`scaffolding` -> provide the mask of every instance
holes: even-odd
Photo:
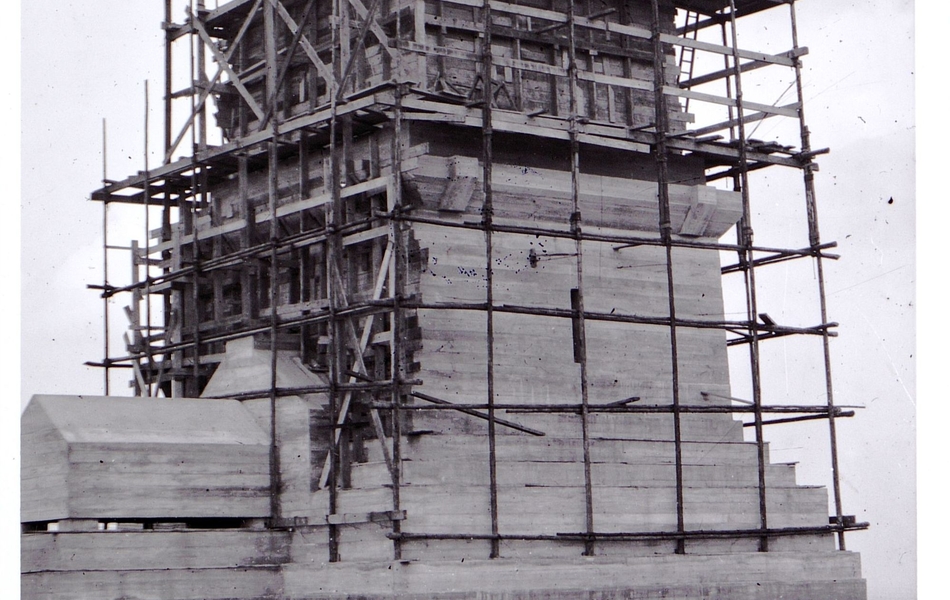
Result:
[[[834,402],[829,344],[836,324],[828,320],[823,266],[835,244],[820,238],[814,184],[815,158],[828,150],[811,148],[805,117],[796,16],[794,0],[653,0],[641,3],[652,24],[648,29],[630,18],[630,3],[470,0],[234,0],[213,9],[195,0],[182,24],[172,21],[173,1],[165,0],[164,160],[129,178],[105,183],[91,198],[103,203],[105,230],[110,206],[125,204],[143,207],[145,243],[131,245],[131,280],[117,286],[111,245],[105,241],[103,292],[106,357],[91,364],[103,368],[107,396],[114,369],[131,370],[135,396],[199,397],[228,341],[254,336],[271,354],[271,386],[240,396],[271,400],[272,527],[287,526],[278,504],[277,398],[319,392],[329,397],[330,442],[318,487],[328,489],[330,513],[337,513],[341,471],[341,433],[361,398],[391,477],[393,515],[400,511],[403,414],[410,411],[459,411],[487,421],[490,533],[403,533],[398,517],[390,520],[394,559],[401,559],[401,543],[413,539],[487,539],[496,558],[501,540],[575,540],[591,556],[596,545],[613,541],[670,540],[682,554],[695,539],[752,538],[766,552],[771,538],[835,533],[839,550],[845,550],[845,532],[868,527],[845,513],[841,498],[836,422],[855,413]],[[496,427],[514,428],[531,436],[542,433],[496,416],[499,411],[576,415],[582,432],[586,521],[583,531],[530,535],[501,530],[496,468]],[[588,421],[596,413],[667,413],[673,424],[677,527],[669,531],[602,532],[595,526]],[[697,531],[686,527],[681,425],[683,414],[719,412],[743,416],[757,446],[759,528]],[[525,404],[496,401],[494,363],[496,315],[539,315],[571,322],[581,395],[572,403]],[[406,123],[448,124],[480,138],[482,201],[480,221],[416,214],[403,182],[404,163],[415,158],[404,142]],[[834,510],[826,527],[772,527],[766,505],[766,426],[819,420],[827,424]],[[635,397],[604,405],[589,402],[586,333],[590,322],[636,324],[665,329],[670,338],[671,394],[667,405],[637,405]],[[571,209],[559,226],[537,226],[497,217],[493,197],[493,154],[496,132],[557,140],[569,148]],[[486,344],[485,402],[456,404],[419,391],[406,345],[412,344],[412,317],[418,310],[455,310],[483,314]],[[585,227],[580,208],[582,147],[648,153],[654,158],[659,217],[655,234],[632,235]],[[506,233],[572,240],[576,277],[570,309],[495,302],[493,237]],[[406,278],[416,257],[405,230],[415,224],[483,232],[486,298],[479,302],[426,302],[408,292]],[[663,316],[594,311],[585,307],[584,249],[593,242],[613,245],[615,252],[649,246],[664,251],[669,313]],[[684,403],[680,395],[678,336],[691,329],[723,331],[729,346],[747,347],[752,399],[722,407]],[[742,210],[735,243],[705,240],[674,231],[671,223],[669,157],[686,156],[703,161],[706,182],[722,182],[741,194]],[[723,266],[722,277],[741,277],[746,304],[743,319],[700,319],[676,315],[673,251],[680,248],[732,254],[736,262]],[[748,174],[769,167],[792,169],[802,173],[809,245],[797,249],[756,245]],[[761,344],[789,335],[820,338],[826,397],[820,406],[768,403],[761,382]],[[804,258],[814,263],[819,304],[816,325],[782,326],[760,311],[755,274],[771,265]],[[737,27],[743,18],[786,11],[792,48],[772,54],[738,48]],[[797,98],[782,107],[745,99],[742,75],[758,69],[791,72]],[[277,355],[288,344],[326,373],[326,385],[298,389],[277,386]],[[788,145],[753,140],[747,128],[768,118],[796,123],[799,138]],[[118,353],[109,347],[110,310],[122,297],[132,336]],[[391,145],[362,160],[354,154],[354,140],[382,131]],[[188,47],[188,87],[173,90],[174,48]],[[211,189],[230,185],[242,202],[233,214],[226,214]],[[330,157],[322,189],[313,190],[312,155],[320,150]],[[698,105],[726,112],[726,117],[690,125],[687,109]],[[224,138],[217,146],[207,141],[212,96]],[[528,79],[548,85],[547,105],[523,91]],[[469,65],[473,78],[465,83],[446,76],[450,65]],[[366,263],[363,283],[353,286],[352,262]],[[329,524],[330,560],[339,560],[334,524]],[[597,56],[610,55],[622,71],[612,75]],[[252,190],[251,173],[266,173],[266,188]],[[721,60],[722,67],[703,72],[703,58]],[[653,71],[647,80],[633,76],[644,63]],[[699,38],[719,29],[719,44]],[[438,76],[421,82],[417,74],[427,69]],[[175,159],[188,136],[193,148]],[[451,41],[470,40],[471,50]]]

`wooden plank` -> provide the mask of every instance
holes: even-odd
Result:
[[[647,91],[653,91],[653,84],[645,81],[617,76],[594,73],[587,71],[578,71],[577,76],[579,80],[588,81],[626,88]]]
[[[671,86],[664,86],[663,91],[666,95],[688,98],[700,101],[718,104],[726,106],[737,107],[737,101],[733,98],[729,98],[688,90],[684,90]],[[743,100],[743,109],[754,110],[762,113],[779,115],[789,117],[797,118],[798,114],[798,104],[783,106],[774,106],[751,102]]]
[[[735,74],[735,69],[728,68],[694,77],[684,81],[680,81],[679,86],[682,88],[692,88],[732,76]],[[759,69],[770,65],[769,63],[752,61],[740,65],[739,69],[740,73],[744,73]],[[809,54],[807,47],[800,47],[799,49],[788,52],[784,55],[795,58]]]
[[[668,148],[693,152],[701,156],[717,156],[729,160],[738,160],[738,149],[716,144],[699,142],[683,137],[677,137],[668,140]],[[748,161],[765,164],[780,165],[800,169],[801,165],[796,158],[779,155],[772,155],[760,152],[751,151],[746,153]],[[743,104],[747,108],[751,108],[748,102]],[[630,137],[637,137],[632,131]]]
[[[703,136],[730,128],[736,127],[740,124],[738,118],[729,120],[692,130],[691,135],[695,137]],[[743,117],[743,123],[746,124],[757,122],[777,115],[774,114],[760,113],[752,113]],[[794,108],[800,106],[796,103],[782,106],[782,108]]]
[[[383,177],[379,177],[355,184],[347,186],[341,190],[340,194],[342,198],[349,198],[357,195],[366,194],[376,194],[387,190],[392,180],[388,175]]]
[[[661,34],[660,37],[662,42],[728,56],[732,56],[734,52],[734,48],[678,36],[667,34]],[[786,54],[773,55],[765,53],[738,49],[735,53],[741,58],[785,66],[792,67],[795,65],[795,61]]]
[[[497,56],[492,59],[493,64],[515,68],[523,71],[527,71],[556,76],[567,77],[567,69],[553,65],[530,61],[509,58],[502,56]]]
[[[598,21],[594,21],[582,16],[575,16],[575,23],[583,27],[588,27],[592,29],[599,29],[641,39],[648,40],[652,38],[652,33],[648,30],[634,25],[630,25],[612,22]]]
[[[403,120],[414,121],[444,122],[455,123],[464,123],[465,118],[453,114],[433,113],[417,113],[409,112],[403,115]]]
[[[489,4],[492,10],[504,13],[521,15],[559,23],[567,23],[567,16],[561,12],[537,8],[529,6],[512,4],[495,0],[491,0]],[[448,0],[452,2],[457,2],[457,0]]]
[[[205,18],[206,21],[211,22],[227,14],[247,6],[249,4],[255,0],[231,0],[217,7],[209,10]]]
[[[346,235],[343,238],[343,245],[348,246],[368,241],[389,235],[390,230],[390,226],[380,226],[364,231]]]
[[[278,206],[277,212],[278,218],[303,211],[324,206],[333,200],[329,194],[321,193],[306,199]],[[372,194],[385,190],[389,177],[383,177],[370,180],[344,188],[341,192],[341,197],[348,198],[363,194]],[[240,229],[243,225],[243,219],[225,224],[216,229],[207,233],[199,232],[199,239],[204,239],[215,236],[231,231]],[[255,223],[267,223],[271,218],[269,210],[264,210],[255,214]],[[187,243],[193,241],[193,236],[184,236],[182,242]]]
[[[307,210],[324,206],[332,201],[331,195],[326,194],[318,194],[307,199],[282,205],[277,208],[277,216],[282,217]],[[256,223],[261,223],[270,219],[269,211],[258,214],[255,219]]]
[[[403,99],[403,107],[409,109],[415,109],[432,111],[455,115],[461,117],[470,116],[471,110],[464,106],[431,101],[412,96],[408,96]]]

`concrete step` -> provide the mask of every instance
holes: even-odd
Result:
[[[396,596],[405,599],[459,599],[524,600],[541,597],[563,600],[596,594],[599,599],[608,600],[636,598],[646,600],[700,598],[715,600],[735,599],[768,600],[791,598],[798,600],[864,600],[866,592],[857,554],[845,552],[818,552],[806,554],[748,552],[726,555],[668,555],[611,559],[607,557],[579,557],[560,559],[476,560],[433,562],[393,562],[387,565],[345,562],[329,564],[319,568],[308,566],[290,566],[284,570],[284,593],[287,598],[313,598],[317,589],[321,598],[339,598],[358,593],[360,597],[374,600]]]
[[[521,434],[496,436],[496,457],[499,462],[526,461],[583,462],[583,444],[581,438],[538,437]],[[475,458],[488,464],[488,435],[456,434],[452,435],[423,434],[412,436],[402,444],[402,456],[407,459],[444,461]],[[616,439],[602,437],[590,439],[591,459],[596,463],[674,464],[674,445],[672,441]],[[682,447],[683,465],[731,465],[738,469],[757,467],[757,449],[753,442],[683,442]],[[367,446],[370,460],[382,460],[381,450],[376,443]]]
[[[489,490],[484,486],[407,486],[402,489],[400,507],[408,512],[403,531],[474,533],[490,531]],[[498,487],[499,526],[506,532],[548,534],[581,531],[585,529],[584,487],[530,487],[509,485]],[[676,527],[676,495],[674,487],[594,487],[592,491],[596,531],[668,531]],[[759,527],[759,500],[757,487],[744,488],[684,488],[684,512],[687,529],[733,530]],[[766,495],[770,527],[799,527],[828,525],[827,493],[823,487],[771,488]],[[338,497],[338,512],[353,513],[387,510],[392,507],[391,490],[384,488],[372,490],[341,490]]]
[[[434,460],[403,460],[401,480],[404,485],[489,485],[489,470],[487,462],[473,458],[454,460],[450,462]],[[503,461],[497,465],[497,482],[502,485],[553,486],[584,486],[583,463],[540,461]],[[592,484],[598,486],[624,485],[649,486],[669,486],[675,484],[675,469],[673,464],[594,463],[591,470]],[[683,470],[684,484],[691,487],[724,488],[758,486],[758,475],[756,469],[738,469],[731,465],[686,465]],[[372,488],[391,484],[391,476],[383,461],[353,464],[351,480],[353,488]],[[769,487],[796,487],[794,465],[777,464],[767,466],[766,481]]]

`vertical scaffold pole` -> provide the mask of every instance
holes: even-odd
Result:
[[[831,370],[830,337],[827,327],[822,329],[822,338],[830,446],[836,523],[839,528],[844,526],[837,446],[837,438],[834,394]],[[806,208],[809,232],[809,242],[813,250],[816,268],[820,307],[820,318],[823,325],[828,323],[826,294],[823,267],[823,261],[821,253],[814,179],[815,166],[810,159],[803,166]],[[800,58],[795,57],[794,64],[802,153],[807,156],[811,153],[810,134],[805,120]],[[789,2],[793,51],[797,52],[799,48],[795,2]],[[839,550],[846,551],[845,534],[843,529],[837,532]]]
[[[571,228],[574,235],[576,260],[576,293],[572,301],[572,309],[576,311],[577,350],[575,358],[579,363],[581,390],[581,415],[585,492],[585,525],[587,537],[584,552],[584,556],[593,556],[595,551],[593,535],[594,531],[594,517],[589,426],[589,389],[586,346],[586,328],[584,312],[583,259],[582,223],[580,205],[580,160],[578,134],[578,105],[575,15],[575,2],[571,0],[568,9],[568,43],[569,59],[568,64],[570,112],[569,116],[570,134],[570,144],[572,213],[570,217]]]
[[[270,324],[269,333],[270,367],[269,398],[270,426],[270,509],[272,526],[277,526],[280,521],[280,467],[277,431],[277,368],[278,346],[278,317],[277,306],[279,299],[278,255],[279,233],[277,206],[279,167],[278,162],[278,127],[280,116],[277,107],[278,94],[276,33],[274,23],[274,5],[268,2],[264,4],[263,16],[266,70],[265,75],[265,92],[268,99],[271,118],[272,137],[268,142],[268,208],[270,212],[269,234],[270,256],[269,282]]]
[[[148,151],[149,139],[148,132],[149,120],[148,81],[147,78],[144,82],[144,139],[143,143],[144,177],[143,187],[144,217],[144,252],[142,263],[145,268],[144,296],[145,302],[145,325],[143,338],[146,357],[147,370],[144,375],[145,385],[143,392],[145,396],[152,396],[152,375],[155,371],[154,367],[151,342],[152,323],[151,314],[150,242],[150,199],[151,193],[149,179],[149,160]],[[138,257],[133,257],[133,268],[137,268]],[[136,321],[135,326],[141,325]]]
[[[196,47],[196,71],[198,87],[203,90],[208,84],[207,74],[205,69],[206,55],[205,46],[199,38],[199,42]],[[207,145],[207,103],[203,103],[197,115],[198,121],[198,137],[199,149],[204,150]],[[205,0],[196,0],[197,18],[202,19],[205,13]]]
[[[338,89],[334,89],[339,83],[327,82],[330,92],[330,138],[329,143],[330,165],[329,182],[332,201],[327,208],[326,223],[327,237],[326,246],[328,301],[328,321],[330,380],[330,454],[328,484],[329,514],[338,513],[338,496],[337,481],[339,462],[339,451],[335,429],[337,425],[340,396],[339,384],[345,367],[342,363],[342,342],[339,330],[339,318],[337,314],[340,302],[339,296],[340,292],[335,284],[335,275],[338,271],[342,244],[339,232],[342,217],[340,169],[341,165],[337,138],[338,124],[337,105]],[[340,45],[340,21],[342,10],[342,0],[334,0],[333,5],[331,31],[331,64],[338,82],[341,62]],[[328,528],[329,562],[338,562],[340,558],[339,552],[338,527],[331,523]]]
[[[165,31],[164,50],[164,93],[163,97],[164,117],[163,127],[164,131],[163,149],[164,165],[171,162],[173,99],[172,63],[173,57],[173,39],[171,30],[172,12],[171,0],[164,0],[164,27]],[[171,192],[166,184],[163,191],[162,202],[162,231],[161,240],[163,244],[171,240]],[[163,311],[164,341],[167,345],[170,341],[169,325],[172,320],[171,290],[167,290],[162,293],[163,303]],[[172,251],[167,249],[162,252],[162,262],[166,265],[163,270],[167,275],[171,270]],[[162,365],[163,369],[168,369],[171,357],[165,353]]]
[[[402,100],[404,85],[399,82],[396,89],[392,133],[392,180],[391,197],[388,207],[392,240],[391,264],[389,268],[389,278],[390,296],[393,301],[390,323],[391,334],[390,359],[390,378],[393,383],[391,395],[392,457],[392,500],[394,515],[401,511],[401,416],[399,408],[402,395],[402,334],[403,317],[400,303],[402,298],[403,266],[409,263],[402,258],[402,222],[399,218],[402,207]],[[392,519],[393,555],[395,560],[402,559],[401,520]],[[401,31],[401,22],[397,14],[397,32]]]
[[[673,415],[676,493],[677,533],[685,532],[682,444],[676,315],[673,272],[672,243],[672,229],[670,213],[668,155],[666,140],[669,128],[666,98],[663,90],[666,76],[665,59],[661,37],[661,21],[658,0],[652,0],[653,17],[652,22],[654,81],[655,132],[654,155],[656,164],[659,222],[659,228],[665,251],[668,298],[672,391],[672,411]],[[678,537],[675,552],[679,554],[685,554],[685,537]]]
[[[192,316],[194,325],[193,334],[192,392],[195,396],[199,395],[200,378],[201,374],[200,312],[201,251],[198,235],[198,218],[200,211],[207,209],[207,170],[195,160],[196,169],[193,175],[193,180],[196,184],[195,191],[192,201],[194,217],[193,224],[193,254],[192,258],[194,267],[193,304]],[[205,69],[205,45],[199,36],[196,46],[196,61],[195,66],[198,85],[202,89],[208,85],[207,76]],[[207,147],[207,104],[203,104],[197,116],[198,141],[197,148],[193,153],[195,157],[198,151],[204,151]],[[205,14],[205,0],[196,0],[197,18],[202,19]]]
[[[169,163],[171,158],[168,154],[172,144],[172,96],[173,92],[172,71],[173,39],[171,30],[172,14],[172,0],[164,0],[164,25],[165,32],[164,55],[165,62],[164,69],[164,147],[165,164]]]
[[[490,2],[485,0],[482,7],[483,31],[481,55],[481,73],[483,97],[482,102],[482,147],[484,200],[483,205],[483,224],[486,254],[486,318],[487,362],[486,369],[487,387],[489,461],[490,489],[491,547],[490,558],[497,558],[499,554],[498,498],[496,452],[494,373],[494,322],[493,299],[493,242],[492,238],[493,218],[492,176],[493,170],[493,140],[492,117],[493,85],[492,36],[491,30],[492,16]]]
[[[181,250],[182,267],[189,259],[192,265],[192,273],[190,277],[191,299],[190,308],[186,299],[182,296],[182,323],[191,322],[192,328],[192,374],[194,379],[196,364],[199,360],[199,330],[197,304],[199,299],[198,288],[199,275],[197,261],[198,238],[197,233],[197,208],[198,186],[197,174],[198,168],[197,158],[198,142],[198,134],[194,119],[191,124],[191,149],[190,204],[187,208],[188,219],[185,219],[184,236],[191,235],[190,256],[185,250],[187,244],[182,243]],[[189,82],[196,81],[197,52],[203,42],[193,34],[189,38],[189,59]],[[181,389],[183,397],[192,394],[192,387],[185,378]],[[189,18],[193,21],[197,19],[198,15],[189,2]],[[191,114],[195,115],[196,105],[195,96],[191,94]]]
[[[103,314],[104,330],[103,348],[104,395],[108,396],[110,392],[110,341],[109,314],[110,286],[108,279],[108,254],[109,250],[108,239],[108,196],[103,201],[102,227],[103,231]],[[104,187],[108,185],[107,172],[107,132],[106,119],[102,119],[102,182]]]
[[[763,428],[757,298],[754,255],[752,250],[754,233],[751,220],[752,213],[750,203],[745,122],[744,117],[740,59],[738,45],[735,0],[730,0],[730,21],[732,69],[732,77],[735,82],[736,119],[738,131],[739,153],[739,172],[742,202],[742,218],[740,222],[740,251],[744,265],[747,317],[750,334],[749,353],[754,412],[754,425],[757,449],[758,487],[760,522],[760,528],[765,532],[768,528],[768,522],[766,488],[766,468],[767,462]],[[764,534],[759,540],[759,551],[767,552],[769,548],[769,538]]]

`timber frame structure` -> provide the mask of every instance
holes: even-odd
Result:
[[[102,203],[107,231],[109,207],[125,203],[143,208],[146,243],[131,245],[132,279],[118,286],[106,230],[102,290],[105,314],[105,358],[91,364],[103,368],[107,396],[118,369],[131,374],[137,396],[199,397],[221,359],[227,342],[251,337],[272,356],[270,386],[243,392],[239,399],[270,399],[272,528],[292,526],[278,504],[277,401],[284,396],[320,393],[329,396],[330,445],[315,489],[329,489],[329,515],[344,512],[338,492],[348,458],[340,443],[357,404],[372,426],[390,476],[392,557],[400,560],[406,540],[486,540],[493,559],[505,540],[573,541],[588,555],[616,541],[672,541],[680,555],[696,540],[752,538],[763,553],[776,538],[835,534],[839,550],[845,550],[845,532],[868,527],[847,515],[841,501],[836,422],[854,414],[835,404],[828,342],[835,335],[825,301],[824,261],[836,258],[819,234],[814,183],[815,158],[827,150],[811,148],[802,95],[801,67],[794,0],[651,0],[649,29],[631,21],[625,10],[595,2],[468,0],[234,0],[213,9],[196,0],[182,23],[173,22],[171,0],[165,0],[164,161],[122,181],[107,181],[91,198]],[[431,411],[473,413],[487,423],[490,531],[401,531],[401,467],[405,414]],[[581,530],[538,535],[508,530],[499,524],[500,499],[496,470],[496,427],[521,428],[528,436],[541,433],[500,418],[497,411],[573,415],[583,433],[585,525]],[[589,420],[598,413],[665,414],[672,423],[676,490],[676,527],[661,531],[598,531],[592,489]],[[743,415],[757,446],[759,526],[713,531],[689,527],[683,480],[682,418],[699,412]],[[577,402],[498,402],[493,357],[497,318],[506,315],[534,315],[570,322],[580,378]],[[765,427],[816,419],[826,423],[831,450],[833,511],[827,526],[772,526],[767,505]],[[671,379],[666,402],[638,405],[633,397],[607,404],[590,402],[586,332],[592,323],[632,324],[663,329],[670,339]],[[416,313],[447,310],[481,315],[487,347],[484,402],[453,403],[419,391],[412,358]],[[570,209],[557,225],[529,224],[498,214],[493,172],[499,137],[536,136],[568,149]],[[631,234],[592,224],[582,211],[581,148],[595,152],[620,150],[652,157],[659,217],[654,234]],[[583,252],[591,243],[612,244],[616,253],[651,247],[665,255],[668,309],[664,316],[587,309]],[[403,175],[421,153],[405,142],[408,127],[452,127],[478,141],[478,163],[450,165],[454,186],[480,186],[480,219],[417,211]],[[574,244],[561,258],[575,262],[570,308],[496,301],[494,244],[498,235],[542,236]],[[483,301],[430,301],[411,293],[411,267],[421,260],[405,230],[416,225],[481,233],[485,242]],[[753,396],[747,403],[701,404],[682,399],[677,355],[684,330],[721,330],[729,346],[747,346]],[[809,244],[801,248],[763,247],[754,242],[749,173],[767,167],[799,170],[804,180]],[[741,320],[677,315],[673,254],[681,249],[736,256],[721,275],[743,278],[746,314]],[[760,382],[760,346],[783,336],[818,336],[827,393],[821,405],[770,404]],[[701,161],[706,182],[726,181],[742,200],[735,242],[701,239],[701,210],[676,227],[669,189],[679,183],[668,161],[675,156]],[[813,326],[784,326],[763,315],[757,300],[756,273],[791,259],[815,263],[818,305]],[[786,53],[769,54],[736,47],[741,19],[766,12],[787,14],[792,44]],[[779,107],[746,99],[742,75],[758,69],[785,69],[794,76],[796,101]],[[278,384],[277,355],[288,348],[298,350],[304,362],[324,374],[325,384],[292,389]],[[799,137],[787,146],[750,139],[749,125],[769,118],[797,121]],[[132,335],[118,352],[109,343],[110,310],[124,304]],[[189,46],[191,87],[173,90],[173,48]],[[695,125],[679,102],[724,110],[727,118]],[[212,96],[225,141],[215,146],[207,141]],[[722,69],[699,74],[691,67],[699,55],[721,56]],[[214,186],[231,186],[240,201],[232,209],[215,202]],[[360,151],[360,140],[381,130],[390,144]],[[331,519],[328,561],[341,560]],[[320,152],[322,187],[306,175]],[[719,29],[722,42],[699,41],[697,33]],[[466,81],[448,75],[451,64],[472,74]],[[252,188],[249,173],[260,173],[264,188]],[[638,65],[650,65],[648,79],[637,79]],[[674,8],[687,14],[670,30]]]

